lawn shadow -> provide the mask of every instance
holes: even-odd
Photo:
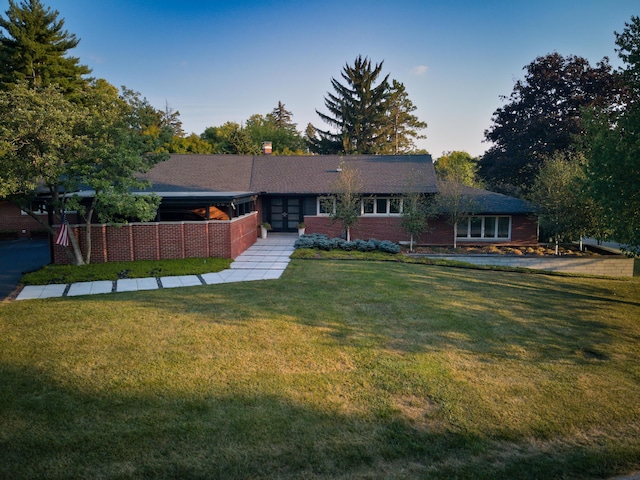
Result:
[[[197,393],[180,393],[165,389],[160,385],[142,392],[127,394],[107,387],[97,390],[88,385],[61,384],[55,377],[40,369],[4,364],[0,366],[0,416],[1,438],[0,477],[18,480],[30,478],[154,478],[158,479],[333,478],[493,478],[501,477],[520,478],[600,477],[624,471],[625,459],[616,459],[614,446],[568,446],[558,449],[540,442],[535,449],[525,449],[447,428],[425,428],[394,414],[363,416],[313,408],[277,394],[220,391],[216,385]]]

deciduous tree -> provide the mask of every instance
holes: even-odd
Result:
[[[453,151],[445,154],[436,160],[434,167],[438,176],[446,178],[456,178],[458,182],[471,187],[478,187],[479,183],[477,179],[478,159],[471,157],[471,155],[463,151]]]
[[[330,212],[330,217],[332,222],[340,222],[344,228],[347,242],[351,240],[351,229],[357,222],[361,213],[361,192],[363,187],[359,171],[348,165],[345,161],[341,161],[338,168],[339,176],[332,186],[332,191],[331,195],[323,200],[325,204],[325,209]]]
[[[414,240],[419,238],[421,234],[425,232],[428,228],[428,220],[434,214],[432,211],[432,204],[424,193],[416,191],[412,191],[403,195],[402,200],[402,207],[401,226],[410,236],[410,251],[413,251]]]
[[[624,63],[621,77],[632,96],[618,110],[594,109],[587,122],[588,134],[587,148],[588,166],[587,172],[589,187],[593,197],[600,205],[612,231],[612,236],[616,241],[630,245],[630,251],[640,256],[640,17],[633,16],[630,23],[626,23],[622,33],[616,33],[617,52]]]
[[[480,176],[495,188],[503,186],[502,191],[518,192],[530,186],[543,158],[551,156],[556,152],[573,148],[576,137],[584,133],[581,121],[582,109],[597,106],[606,108],[618,101],[620,92],[607,57],[592,67],[585,58],[572,55],[565,57],[556,52],[536,59],[525,67],[526,74],[523,80],[518,80],[510,96],[504,98],[508,103],[495,111],[492,120],[493,124],[485,133],[486,140],[494,144],[480,160]]]
[[[101,222],[120,222],[132,217],[145,221],[154,218],[159,199],[151,195],[133,195],[131,190],[143,188],[146,184],[135,177],[165,157],[151,154],[158,146],[153,137],[145,134],[145,120],[148,103],[133,92],[125,90],[119,95],[117,89],[103,81],[97,81],[82,92],[82,102],[73,102],[67,99],[57,86],[52,85],[39,89],[30,88],[26,83],[19,83],[9,92],[0,92],[0,179],[3,186],[0,193],[31,215],[54,235],[54,229],[34,214],[31,203],[35,200],[43,201],[60,222],[64,210],[76,210],[85,218],[87,231],[84,257],[72,230],[69,236],[71,244],[68,252],[76,264],[90,263],[91,242],[90,228],[95,213]],[[74,194],[80,187],[93,190],[94,194],[88,203]]]
[[[557,151],[552,157],[546,159],[537,173],[528,197],[539,209],[539,218],[542,231],[550,236],[554,240],[556,254],[558,254],[558,246],[560,242],[581,238],[594,231],[594,206],[590,200],[586,191],[585,159],[581,154],[571,154]]]

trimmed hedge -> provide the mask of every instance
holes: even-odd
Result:
[[[348,251],[353,251],[368,252],[377,250],[388,253],[400,253],[400,246],[393,242],[386,240],[382,241],[375,239],[371,239],[367,241],[358,239],[351,241],[347,241],[340,238],[330,238],[324,234],[301,235],[293,246],[296,248],[316,248],[327,251],[337,249]]]

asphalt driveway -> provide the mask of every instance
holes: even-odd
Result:
[[[6,299],[16,288],[23,273],[35,270],[50,263],[49,241],[46,239],[19,239],[17,240],[4,240],[0,241],[0,301]]]

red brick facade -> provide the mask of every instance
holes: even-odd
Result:
[[[356,224],[351,230],[351,238],[367,240],[373,238],[380,240],[389,240],[397,243],[411,240],[410,236],[401,226],[400,217],[368,217],[364,216],[359,218]],[[527,216],[521,215],[513,215],[512,220],[511,240],[495,242],[504,245],[536,245],[538,238],[537,221]],[[437,245],[448,246],[453,245],[454,227],[442,219],[437,218],[429,220],[427,231],[421,235],[419,240],[413,240],[425,245]],[[314,233],[326,234],[331,237],[341,237],[343,228],[339,222],[331,223],[329,216],[305,216],[304,220],[306,227],[305,233],[309,234]],[[486,245],[493,242],[485,240],[476,240],[458,239],[458,244],[467,245],[480,243]]]
[[[134,223],[122,226],[91,225],[91,263],[99,263],[115,261],[152,260],[186,258],[205,258],[212,257],[235,258],[252,245],[257,240],[257,213],[253,212],[229,221],[184,222],[166,223]],[[62,264],[71,263],[64,247],[54,246],[53,263]],[[73,229],[80,243],[84,248],[86,232],[84,226],[74,226]]]
[[[27,238],[32,236],[37,232],[46,232],[46,228],[30,216],[22,213],[18,207],[7,201],[0,201],[0,234],[2,237],[19,238]],[[47,222],[47,214],[40,215],[45,223]]]

